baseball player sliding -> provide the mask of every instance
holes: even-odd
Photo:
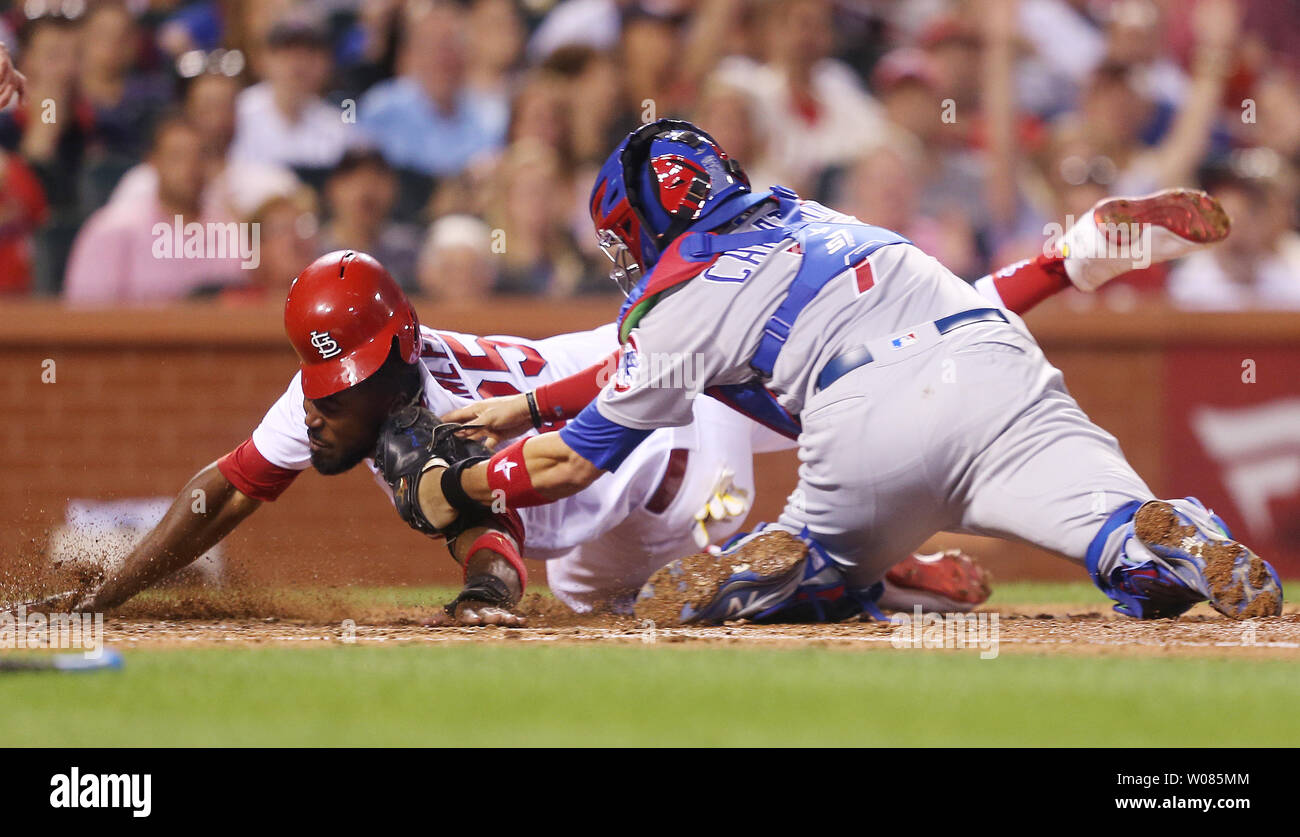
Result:
[[[160,523],[80,607],[107,610],[197,558],[264,503],[276,500],[301,472],[311,467],[326,475],[342,473],[364,461],[371,469],[381,423],[415,403],[425,416],[449,413],[486,396],[529,391],[544,402],[572,400],[562,381],[610,356],[618,347],[615,325],[536,341],[513,337],[483,337],[420,326],[412,307],[384,268],[364,253],[336,252],[318,259],[296,278],[285,306],[286,329],[303,365],[246,442],[194,476]],[[527,578],[520,554],[548,560],[549,587],[561,600],[580,613],[601,606],[630,609],[633,595],[654,570],[679,557],[735,533],[747,514],[753,493],[752,452],[791,444],[717,402],[705,399],[694,405],[690,424],[654,434],[618,470],[559,503],[484,518],[481,524],[448,534],[453,556],[466,565],[467,589],[449,608],[462,624],[524,624],[509,608],[521,594]],[[964,555],[948,554],[925,560],[910,557],[901,564],[891,594],[898,607],[924,606],[949,610],[968,609],[986,599],[989,592],[979,569]],[[201,488],[208,499],[206,514],[193,513],[189,499]],[[454,435],[446,441],[464,457],[466,450]]]
[[[663,623],[826,615],[825,600],[870,610],[888,567],[939,529],[1022,539],[1080,563],[1121,612],[1140,618],[1178,616],[1200,600],[1236,619],[1281,613],[1282,587],[1273,567],[1231,537],[1225,523],[1194,499],[1158,500],[1124,458],[1116,441],[1081,411],[1018,317],[980,292],[1000,289],[997,274],[974,289],[894,232],[868,225],[778,187],[754,193],[741,169],[708,134],[690,123],[662,119],[634,131],[611,154],[597,178],[590,205],[600,242],[615,265],[613,275],[628,294],[619,317],[620,365],[614,380],[602,386],[589,374],[586,403],[562,429],[518,440],[488,457],[447,455],[431,419],[390,422],[379,435],[379,466],[407,523],[432,531],[555,503],[623,470],[656,430],[689,425],[699,396],[706,393],[798,441],[799,482],[777,523],[733,542],[718,555],[701,553],[674,560],[653,573],[636,598],[636,614]],[[1092,288],[1123,269],[1123,259],[1080,259],[1092,253],[1113,254],[1110,222],[1140,225],[1157,261],[1226,236],[1228,220],[1207,196],[1183,192],[1102,204],[1063,240],[1058,274],[1042,259],[1008,272],[1026,275],[1023,303],[1067,280]],[[539,419],[567,418],[583,399],[556,405],[528,396],[482,402],[445,417],[486,425],[499,437],[519,429],[525,409]]]

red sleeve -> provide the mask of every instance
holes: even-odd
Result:
[[[301,472],[272,464],[261,455],[251,437],[218,461],[217,466],[222,475],[237,489],[251,498],[261,501],[275,501]]]
[[[1034,259],[1008,266],[993,274],[993,283],[1006,308],[1018,314],[1023,314],[1047,298],[1069,287],[1071,283],[1064,269],[1064,260],[1058,256],[1050,256],[1043,254]]]
[[[618,367],[620,351],[616,351],[608,357],[588,368],[568,377],[538,387],[534,392],[541,418],[547,422],[574,418],[597,397]]]

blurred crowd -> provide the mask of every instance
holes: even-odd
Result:
[[[670,115],[695,120],[743,163],[757,188],[777,182],[906,236],[966,279],[1043,250],[1049,225],[1080,216],[1101,196],[1198,185],[1219,196],[1235,221],[1228,243],[1175,264],[1134,273],[1110,294],[1164,294],[1181,306],[1213,309],[1300,307],[1297,167],[1300,163],[1300,16],[1291,0],[196,0],[19,0],[0,16],[0,39],[27,80],[26,101],[0,110],[0,294],[62,295],[71,304],[154,303],[202,296],[228,304],[282,297],[295,272],[318,254],[343,247],[369,251],[411,292],[445,300],[508,294],[557,297],[614,292],[585,208],[595,170],[620,138],[643,121]],[[257,226],[255,258],[187,233],[231,223]]]

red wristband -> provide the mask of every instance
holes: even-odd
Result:
[[[528,439],[521,439],[494,455],[487,463],[487,481],[493,495],[493,504],[498,497],[504,497],[507,507],[512,509],[546,504],[552,502],[535,490],[527,470],[524,452],[524,446]]]
[[[521,591],[526,588],[528,575],[526,567],[513,540],[501,532],[493,531],[487,531],[477,537],[471,544],[466,554],[465,569],[465,574],[467,578],[469,560],[476,552],[485,549],[505,559],[518,573],[521,587]]]
[[[597,397],[607,382],[612,378],[618,367],[619,351],[611,356],[574,375],[540,386],[534,390],[534,397],[544,423],[574,418],[592,401]]]

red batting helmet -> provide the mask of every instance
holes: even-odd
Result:
[[[323,398],[360,383],[381,368],[396,337],[401,355],[409,363],[417,362],[420,352],[418,317],[406,297],[385,268],[371,256],[357,251],[336,251],[318,258],[297,276],[290,287],[285,308],[285,329],[301,361],[303,393],[310,399]]]

